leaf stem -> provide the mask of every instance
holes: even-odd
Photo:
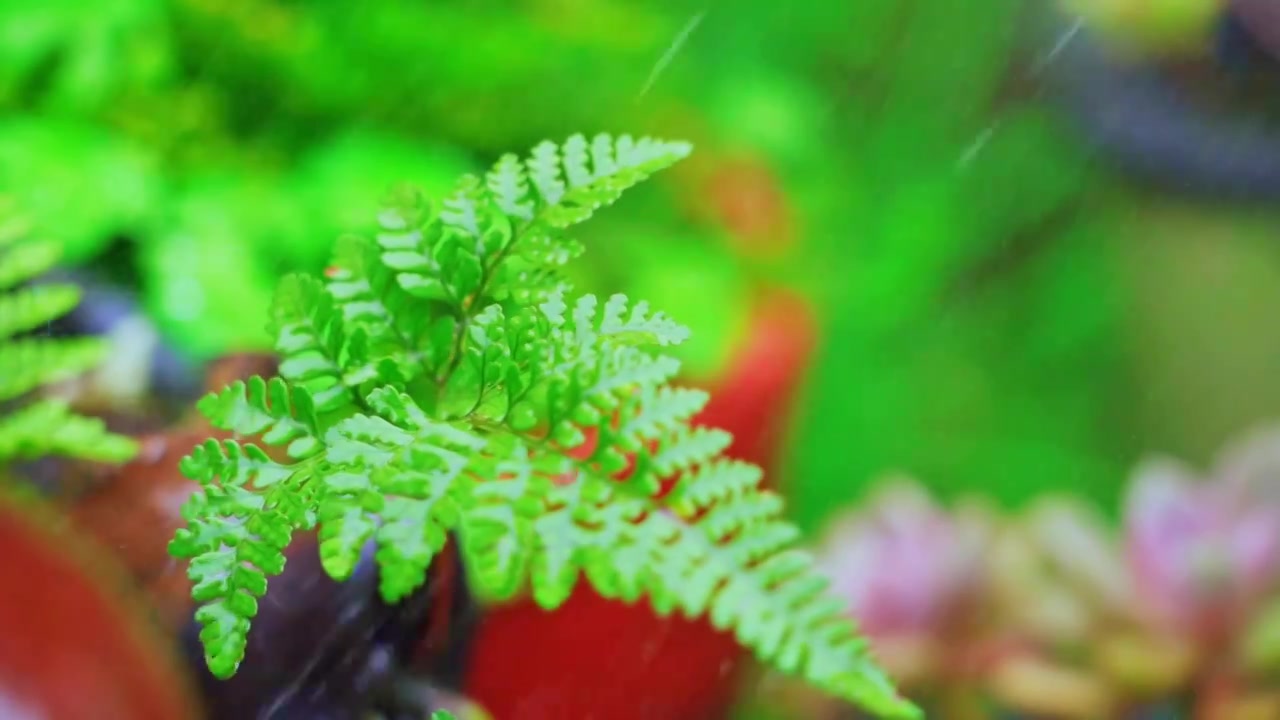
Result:
[[[497,269],[510,254],[520,240],[534,224],[533,220],[516,229],[507,245],[494,254],[491,262],[486,264],[479,285],[473,293],[461,299],[458,305],[461,311],[461,317],[453,338],[453,345],[443,371],[436,378],[437,387],[441,392],[462,360],[467,334],[471,321],[480,310],[481,300],[485,295],[489,285],[496,274]]]

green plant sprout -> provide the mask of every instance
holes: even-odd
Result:
[[[759,488],[760,468],[721,456],[732,436],[690,423],[709,398],[705,392],[671,385],[680,363],[658,350],[684,341],[688,330],[640,301],[571,294],[561,270],[584,249],[564,233],[644,179],[684,158],[692,149],[685,143],[602,135],[539,144],[527,159],[507,154],[484,177],[466,176],[444,202],[429,202],[413,190],[401,190],[381,213],[377,239],[343,237],[325,279],[293,274],[280,281],[270,324],[281,359],[280,378],[239,381],[202,399],[197,406],[214,426],[279,449],[271,456],[260,445],[210,439],[182,460],[182,472],[203,486],[184,506],[185,526],[169,545],[173,556],[188,559],[207,665],[218,678],[236,673],[267,577],[281,573],[293,531],[317,528],[323,568],[338,581],[349,577],[366,542],[376,540],[381,594],[388,603],[402,599],[423,583],[429,563],[454,532],[477,590],[490,598],[510,598],[528,585],[540,606],[554,609],[567,599],[581,574],[605,597],[633,603],[646,595],[658,612],[710,617],[770,664],[885,717],[919,718],[919,710],[897,694],[807,554],[791,546],[800,533],[782,517],[782,499]]]
[[[58,283],[24,286],[52,267],[60,258],[61,246],[54,242],[27,239],[27,225],[7,199],[0,199],[0,467],[19,461],[55,455],[107,462],[128,461],[138,451],[135,440],[109,433],[100,419],[81,416],[73,412],[65,401],[52,397],[21,403],[31,392],[74,377],[98,365],[108,349],[106,341],[96,338],[57,338],[23,335],[44,326],[75,308],[82,295],[75,285]]]

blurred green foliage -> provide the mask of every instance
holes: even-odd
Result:
[[[819,213],[832,224],[822,265],[830,275],[824,352],[810,383],[809,400],[793,449],[794,500],[802,522],[812,529],[841,501],[854,499],[874,476],[889,470],[907,470],[945,491],[984,487],[998,500],[1016,504],[1049,487],[1072,487],[1100,498],[1113,497],[1128,449],[1114,419],[1115,390],[1124,378],[1117,334],[1117,302],[1105,234],[1094,216],[1081,211],[1091,184],[1083,153],[1041,101],[1022,88],[1035,85],[1016,49],[1020,2],[993,0],[980,8],[953,3],[861,3],[863,35],[850,45],[861,49],[842,121],[851,138],[837,149],[849,171],[840,192]]]
[[[1071,485],[1106,496],[1117,482],[1127,453],[1108,421],[1118,367],[1113,288],[1101,230],[1077,210],[1089,178],[1078,151],[1040,101],[1024,90],[1015,52],[1020,1],[959,3],[892,0],[799,3],[596,0],[339,1],[241,0],[106,0],[100,3],[0,1],[0,188],[12,191],[39,222],[66,242],[71,259],[99,270],[110,247],[117,277],[135,277],[146,306],[183,350],[197,357],[266,344],[264,329],[243,319],[262,317],[275,279],[286,269],[318,269],[334,234],[368,228],[376,200],[395,182],[411,180],[431,190],[502,152],[578,130],[645,132],[692,139],[706,168],[736,156],[761,161],[775,177],[796,217],[798,244],[779,259],[762,260],[736,251],[722,222],[708,215],[705,179],[697,173],[653,184],[587,232],[598,246],[578,279],[589,289],[608,286],[649,298],[691,325],[690,375],[711,375],[747,327],[753,289],[762,284],[791,284],[812,297],[823,324],[822,348],[791,448],[788,482],[801,521],[810,525],[888,468],[906,468],[945,488],[983,486],[1014,502],[1047,485]]]
[[[438,4],[394,0],[374,3],[192,0],[113,0],[88,9],[81,3],[0,2],[1,183],[66,243],[71,261],[89,264],[111,245],[123,243],[149,310],[184,350],[198,357],[265,344],[265,333],[241,319],[262,316],[275,279],[284,269],[318,269],[335,234],[367,228],[380,197],[396,182],[411,181],[437,194],[461,172],[480,167],[497,153],[575,128],[604,129],[646,112],[635,105],[635,93],[679,17],[633,3],[485,2]],[[654,218],[654,236],[674,223],[669,201]],[[612,29],[603,39],[596,27]]]

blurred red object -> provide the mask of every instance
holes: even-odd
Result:
[[[738,250],[746,255],[772,259],[784,254],[791,248],[796,239],[796,222],[784,189],[774,170],[760,158],[741,156],[726,159],[710,171],[706,183],[706,194],[716,222],[729,231]]]
[[[101,547],[123,565],[134,581],[145,593],[166,628],[176,630],[188,619],[192,610],[191,583],[186,574],[186,563],[170,556],[166,547],[177,528],[182,527],[181,505],[200,488],[198,484],[182,475],[177,468],[180,459],[211,435],[205,428],[195,428],[145,435],[140,438],[141,450],[138,456],[126,465],[106,470],[98,486],[68,507],[68,518],[81,530],[98,541]]]
[[[114,578],[111,558],[97,552],[33,499],[25,502],[6,497],[0,500],[0,547],[5,548],[4,579],[0,581],[0,622],[5,638],[0,644],[0,716],[13,719],[38,718],[45,720],[95,720],[101,718],[128,718],[132,720],[179,720],[201,717],[192,702],[185,676],[173,670],[182,666],[177,656],[135,610],[146,605],[112,590],[129,586],[122,572]]]
[[[491,609],[482,620],[470,659],[466,693],[483,704],[497,720],[713,720],[726,714],[734,702],[739,661],[746,657],[733,635],[716,631],[706,621],[657,616],[645,602],[633,606],[604,599],[583,583],[560,609],[547,613],[528,599]],[[794,296],[778,294],[765,297],[758,307],[749,335],[731,364],[711,388],[712,397],[697,422],[729,430],[735,438],[728,454],[762,465],[767,472],[774,469],[788,411],[815,345],[816,330],[809,306]]]

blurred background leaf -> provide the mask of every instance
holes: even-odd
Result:
[[[1145,448],[1202,456],[1242,425],[1275,412],[1280,385],[1266,381],[1279,355],[1246,306],[1272,307],[1278,260],[1266,240],[1275,220],[1176,200],[1161,205],[1102,168],[1045,90],[1035,59],[1048,49],[1024,33],[1027,4],[1016,0],[974,4],[893,0],[800,3],[595,0],[296,2],[285,0],[109,0],[86,12],[80,3],[0,1],[0,188],[13,193],[40,226],[66,244],[70,262],[135,292],[169,341],[193,360],[266,344],[260,319],[280,273],[322,267],[335,235],[368,230],[381,194],[403,180],[443,193],[457,175],[549,137],[604,130],[688,137],[699,147],[692,161],[643,190],[585,231],[594,249],[574,272],[583,289],[641,294],[693,326],[696,339],[682,352],[689,380],[713,379],[751,331],[753,307],[767,287],[788,287],[808,299],[822,326],[818,356],[792,427],[783,481],[797,516],[809,530],[889,469],[909,470],[945,495],[980,487],[1012,506],[1050,488],[1075,487],[1108,506],[1129,463]],[[1217,262],[1253,278],[1228,295],[1196,291]],[[1204,345],[1222,349],[1202,361],[1190,359]]]

